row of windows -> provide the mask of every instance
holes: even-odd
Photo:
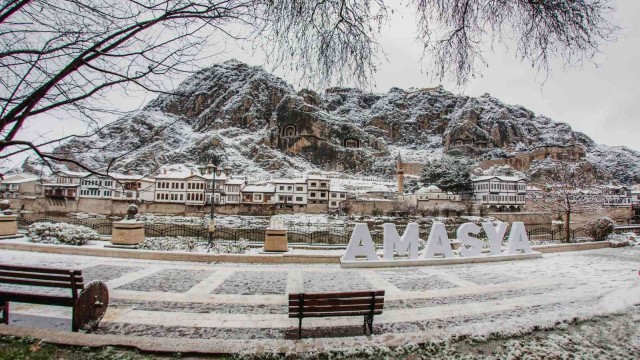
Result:
[[[296,192],[303,192],[305,191],[303,186],[296,186],[295,189]],[[279,191],[285,191],[285,187],[284,185],[280,185],[278,188]],[[286,186],[286,191],[292,191],[293,187],[294,186]],[[314,186],[316,185],[311,185]]]
[[[156,200],[167,200],[176,201],[180,200],[180,201],[184,200],[184,194],[177,194],[173,193],[169,194],[165,193],[156,193]]]
[[[197,189],[201,190],[204,189],[204,182],[193,183],[189,182],[191,183],[188,183],[187,189]]]
[[[187,193],[187,201],[204,201],[204,193]]]
[[[157,188],[162,189],[184,189],[184,183],[168,182],[158,182],[157,184]]]
[[[489,189],[494,190],[525,190],[526,188],[524,184],[502,183],[477,183],[475,184],[474,185],[474,189],[477,190],[485,190]]]
[[[94,179],[84,179],[81,181],[81,185],[90,186],[101,186],[110,187],[114,184],[112,180],[105,180],[103,185],[103,180]]]
[[[321,188],[325,188],[329,186],[328,185],[326,182],[320,182],[319,185]],[[318,183],[314,182],[310,182],[309,186],[311,187],[315,187],[318,186]]]
[[[344,198],[342,199],[346,198],[346,194],[344,193],[340,193],[339,196],[339,198]],[[339,194],[335,193],[331,193],[331,198],[336,198],[338,197],[337,195]]]
[[[525,200],[525,196],[523,195],[514,196],[492,195],[483,195],[482,200],[485,201],[489,201],[514,202],[518,201],[519,202],[524,202]]]
[[[327,194],[325,193],[327,192],[320,192],[318,197],[325,198]],[[309,197],[314,198],[316,197],[316,193],[314,192],[310,192],[309,195]]]
[[[80,195],[83,196],[100,196],[101,192],[101,190],[97,189],[83,189],[80,191]],[[102,191],[102,196],[109,197],[111,196],[111,191],[105,190],[106,191]]]

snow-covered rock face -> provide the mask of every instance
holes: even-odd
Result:
[[[400,151],[405,161],[421,163],[448,152],[487,159],[525,154],[525,159],[517,163],[528,164],[534,159],[526,159],[526,153],[550,147],[573,147],[573,153],[584,154],[594,166],[609,170],[615,179],[625,183],[640,182],[640,153],[624,148],[613,148],[596,144],[586,135],[573,131],[568,124],[555,122],[517,105],[507,105],[486,94],[477,98],[455,95],[439,87],[407,90],[393,88],[387,93],[368,93],[354,88],[330,88],[321,93],[305,89],[296,92],[291,85],[259,68],[231,60],[200,71],[183,82],[172,95],[161,95],[142,110],[124,117],[97,136],[87,139],[74,140],[57,149],[59,154],[66,154],[91,166],[102,169],[115,157],[110,170],[123,172],[129,170],[139,173],[154,173],[162,164],[181,163],[191,166],[208,162],[212,153],[223,150],[233,171],[255,176],[284,175],[312,170],[327,170],[381,175],[395,172],[394,158]]]

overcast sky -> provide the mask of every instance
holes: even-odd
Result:
[[[640,41],[640,1],[618,1],[613,23],[623,28],[616,42],[605,45],[594,63],[586,62],[582,67],[565,69],[560,62],[555,63],[548,77],[535,71],[531,66],[516,59],[514,52],[501,46],[484,54],[489,66],[484,70],[481,77],[472,80],[464,87],[458,87],[451,83],[443,83],[444,88],[454,93],[476,96],[488,93],[506,103],[522,105],[538,114],[546,115],[554,120],[569,123],[575,130],[582,131],[597,142],[613,145],[624,145],[640,151],[640,144],[636,139],[640,131],[637,108],[640,97],[639,79]],[[379,70],[374,77],[375,87],[367,90],[386,92],[392,87],[406,88],[411,87],[421,88],[439,85],[422,72],[420,47],[414,40],[415,20],[411,12],[399,10],[393,17],[389,27],[382,33],[381,44],[386,54],[386,60],[381,60]],[[48,119],[31,125],[24,137],[52,138],[73,133],[82,133],[85,129],[82,124],[66,119],[52,120]],[[123,110],[136,108],[154,98],[154,94],[137,93],[135,97],[130,94],[112,93],[109,97],[110,102],[123,106]],[[246,53],[239,48],[228,48],[225,54],[212,61],[221,61],[234,58],[252,65],[263,65],[264,58],[259,55]],[[274,73],[295,85],[298,76],[275,69]]]

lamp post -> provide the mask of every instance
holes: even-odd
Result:
[[[211,200],[210,222],[209,226],[208,247],[207,252],[209,252],[213,243],[214,238],[215,224],[215,185],[216,173],[223,160],[223,155],[215,154],[211,158],[211,163],[206,166],[206,171],[212,175],[211,188],[211,195],[210,202]]]

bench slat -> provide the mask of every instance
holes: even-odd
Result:
[[[331,306],[307,306],[305,305],[302,309],[303,315],[307,313],[318,312],[338,312],[366,310],[370,310],[372,306],[368,305],[353,305]],[[290,313],[298,313],[300,309],[299,307],[290,307],[289,310]],[[383,309],[384,304],[376,304],[374,307],[375,310]]]
[[[79,275],[83,274],[81,270],[64,269],[56,268],[29,267],[25,266],[18,266],[12,265],[0,264],[0,270],[6,270],[24,272],[36,273],[55,274],[69,274],[72,272],[75,274]]]
[[[28,279],[50,280],[55,281],[70,282],[71,277],[70,274],[52,274],[32,273],[12,271],[4,271],[0,270],[0,277],[23,278]],[[76,279],[76,282],[83,282],[83,277],[74,274],[74,278]]]
[[[368,315],[371,313],[368,311],[353,311],[349,312],[343,312],[337,313],[327,312],[307,313],[303,313],[303,318],[312,317],[327,317],[350,316],[359,316]],[[290,313],[288,318],[298,318],[298,314]],[[382,314],[382,310],[376,310],[373,315],[378,315]]]
[[[73,306],[74,302],[72,296],[66,297],[58,295],[48,295],[29,293],[6,292],[2,291],[4,292],[0,292],[0,302],[10,301],[26,303],[30,303],[46,305],[67,306]]]
[[[338,298],[338,299],[367,297],[370,298],[374,293],[376,297],[380,296],[384,296],[385,292],[384,290],[379,290],[377,291],[362,291],[346,292],[324,293],[304,293],[303,296],[305,300],[310,299],[325,299]],[[289,294],[289,300],[299,299],[299,294]]]
[[[304,307],[316,305],[324,306],[333,305],[357,305],[364,304],[371,305],[371,297],[367,297],[365,298],[339,299],[322,299],[310,300],[304,299]],[[289,307],[299,307],[299,299],[289,300]],[[375,302],[377,304],[384,303],[384,297],[376,297]]]
[[[0,283],[31,286],[47,287],[58,288],[72,289],[74,288],[73,284],[69,281],[65,282],[53,281],[39,280],[25,279],[21,279],[5,277],[0,277]],[[83,289],[83,282],[76,282],[75,287],[77,289]]]

